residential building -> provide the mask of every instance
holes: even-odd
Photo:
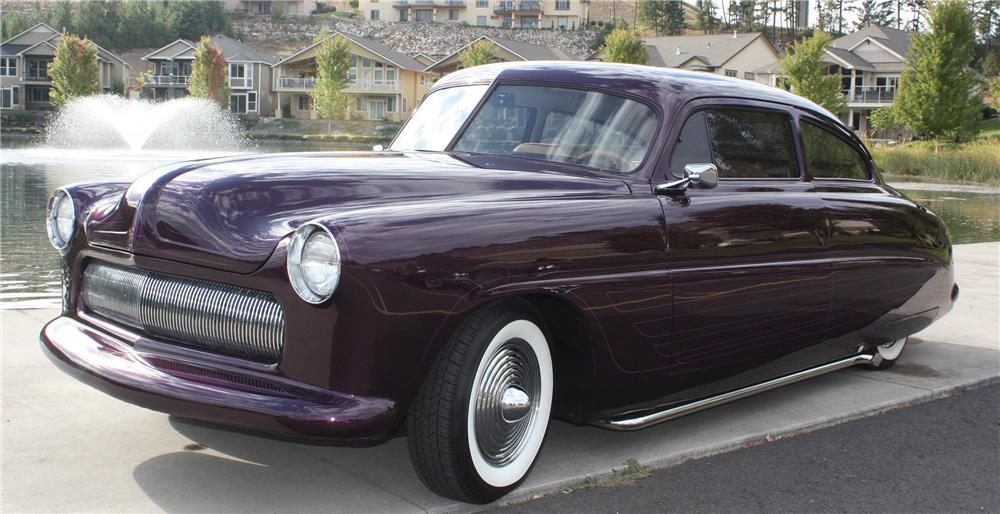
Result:
[[[63,36],[53,28],[43,23],[39,23],[32,27],[0,44],[0,109],[44,109],[51,108],[50,93],[52,80],[48,73],[48,67],[55,54],[56,46]],[[101,88],[109,93],[118,82],[123,90],[127,87],[130,65],[118,57],[97,45],[98,80]]]
[[[481,36],[454,52],[446,56],[427,68],[427,71],[440,74],[447,74],[462,68],[460,53],[466,48],[477,41],[484,40],[491,42],[497,49],[493,58],[493,62],[506,62],[552,60],[566,60],[571,61],[580,60],[579,58],[560,50],[503,38]]]
[[[224,9],[231,12],[268,15],[278,13],[290,16],[307,16],[316,10],[318,2],[315,0],[225,0]]]
[[[776,85],[776,68],[781,55],[769,40],[761,33],[734,33],[657,37],[643,38],[647,45],[648,65],[661,67],[680,68],[711,73],[750,80],[770,85]]]
[[[832,41],[825,51],[824,61],[830,64],[829,73],[841,76],[841,89],[847,100],[846,109],[839,114],[842,120],[858,132],[867,133],[869,129],[869,117],[872,110],[892,104],[906,63],[911,43],[909,33],[888,27],[870,26]]]
[[[406,22],[414,21],[464,23],[469,25],[517,28],[558,28],[573,29],[587,22],[591,0],[361,0],[359,7],[364,19]]]
[[[429,88],[433,81],[433,75],[424,71],[425,65],[411,57],[396,51],[379,42],[340,32],[335,32],[323,40],[300,50],[273,65],[273,83],[275,116],[305,119],[317,119],[319,114],[314,109],[311,94],[315,87],[317,72],[316,57],[319,45],[331,37],[345,37],[350,45],[350,82],[346,90],[349,98],[346,116],[353,118],[400,121],[406,119]]]
[[[227,63],[230,91],[230,110],[235,113],[251,116],[258,116],[272,111],[271,100],[271,66],[276,61],[276,57],[265,54],[237,40],[222,35],[212,36],[212,42],[219,47]],[[179,39],[143,57],[148,65],[144,89],[147,97],[155,99],[169,99],[187,96],[190,77],[197,44],[187,40]]]

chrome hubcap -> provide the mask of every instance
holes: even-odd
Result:
[[[501,345],[490,355],[485,356],[479,390],[475,392],[476,396],[474,425],[480,453],[487,462],[497,466],[506,465],[517,457],[523,448],[528,433],[537,420],[537,407],[541,392],[540,370],[534,353],[526,341],[515,339]]]

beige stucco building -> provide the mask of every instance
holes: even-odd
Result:
[[[378,42],[353,35],[338,32],[327,37],[343,37],[350,42],[351,52],[350,83],[346,91],[350,97],[347,114],[349,118],[402,121],[406,119],[432,84],[433,75],[424,71],[425,65],[409,56],[396,51]],[[274,117],[291,117],[303,119],[315,119],[319,116],[314,109],[311,96],[317,76],[316,61],[317,48],[325,39],[293,54],[273,65]]]
[[[462,68],[461,59],[461,54],[467,47],[476,42],[482,40],[488,41],[494,45],[495,49],[492,62],[508,62],[551,60],[574,61],[580,59],[560,50],[497,37],[482,36],[470,42],[458,50],[444,57],[428,67],[426,71],[443,75]]]
[[[643,38],[647,45],[648,65],[702,71],[721,75],[746,79],[770,85],[776,85],[777,67],[780,57],[778,51],[762,33],[729,33],[725,34],[677,36]]]
[[[42,22],[7,40],[0,45],[0,109],[28,109],[33,110],[51,108],[50,93],[52,81],[48,73],[48,67],[55,54],[55,49],[62,36],[58,31]],[[127,89],[130,65],[117,56],[97,46],[98,82],[103,91],[111,91],[116,83]]]
[[[464,23],[468,25],[521,28],[577,28],[588,19],[590,0],[360,0],[359,10],[365,19],[404,22],[414,21]]]
[[[290,16],[307,16],[316,10],[318,2],[315,0],[225,0],[224,7],[227,11],[254,14],[268,15],[278,13]]]

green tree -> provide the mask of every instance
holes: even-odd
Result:
[[[999,75],[992,78],[989,82],[989,89],[991,100],[991,106],[995,109],[1000,110],[1000,75]]]
[[[49,16],[49,24],[58,30],[66,31],[70,31],[74,29],[73,24],[73,10],[71,2],[68,0],[59,0],[59,1],[52,10]]]
[[[5,40],[14,36],[33,26],[33,20],[18,12],[14,11],[3,14],[0,30],[0,40]]]
[[[857,30],[873,25],[886,26],[892,26],[896,23],[895,18],[894,7],[891,2],[883,0],[861,0],[860,4],[853,5],[848,8],[849,11],[854,13],[856,17],[853,27]]]
[[[458,56],[463,68],[469,68],[490,63],[493,61],[497,48],[491,41],[484,39],[480,39],[467,46]]]
[[[873,131],[879,133],[883,133],[888,132],[900,127],[901,125],[895,114],[894,110],[888,107],[884,107],[872,111],[869,117],[869,123]]]
[[[56,46],[54,57],[49,65],[48,72],[52,80],[51,99],[53,105],[60,106],[76,97],[94,94],[100,90],[98,79],[99,71],[97,60],[97,47],[86,38],[80,38],[71,34],[64,34]]]
[[[630,63],[635,64],[645,64],[647,60],[648,56],[645,43],[635,31],[624,28],[620,28],[612,31],[605,37],[605,41],[601,50],[604,62]]]
[[[330,120],[343,117],[346,111],[348,100],[348,96],[344,91],[348,85],[350,61],[350,45],[347,39],[339,35],[328,38],[318,46],[316,58],[317,76],[314,89],[311,94],[315,108],[320,117]],[[328,131],[332,131],[332,120],[329,124]]]
[[[717,17],[716,7],[713,0],[697,0],[698,13],[697,18],[699,28],[706,34],[710,34],[716,32],[719,28],[719,20]]]
[[[675,35],[682,34],[686,24],[685,15],[682,2],[678,0],[642,0],[638,6],[640,23],[648,29],[653,31],[657,36],[664,35]]]
[[[902,74],[892,109],[902,125],[915,132],[934,139],[937,153],[941,138],[958,136],[971,133],[977,119],[978,105],[972,95],[975,79],[971,71],[966,68],[974,58],[975,38],[971,15],[962,0],[940,0],[931,4],[928,18],[929,32],[914,34],[907,67]]]
[[[836,113],[842,109],[846,101],[840,91],[840,78],[836,75],[831,75],[827,73],[828,64],[822,60],[825,49],[832,39],[828,33],[816,31],[814,35],[792,46],[780,62],[781,69],[791,87],[792,92],[809,99],[830,111]]]
[[[213,100],[220,104],[223,108],[227,108],[230,100],[230,91],[228,83],[228,66],[224,56],[218,45],[214,44],[208,36],[203,36],[200,40],[194,54],[188,90],[191,96]]]

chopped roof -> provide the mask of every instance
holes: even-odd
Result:
[[[851,68],[871,71],[875,69],[872,63],[845,49],[828,46],[826,51],[830,56],[824,56],[824,61],[839,65],[846,64]]]
[[[242,42],[223,35],[216,35],[211,38],[213,43],[218,45],[227,61],[234,62],[263,62],[267,64],[272,64],[279,60],[275,56],[263,53],[248,45]]]
[[[483,35],[471,41],[457,50],[449,54],[426,68],[427,71],[431,71],[439,65],[459,54],[468,47],[474,43],[481,40],[487,40],[500,47],[520,57],[526,61],[541,61],[548,60],[571,61],[580,61],[579,57],[573,55],[558,49],[545,47],[541,46],[505,38],[494,37]]]
[[[0,54],[7,56],[11,56],[15,55],[34,45],[20,44],[7,43],[0,46]]]
[[[654,66],[671,68],[680,66],[693,58],[697,58],[713,67],[718,67],[730,59],[762,35],[758,33],[748,34],[733,34],[698,35],[653,37],[644,38],[647,48],[648,57],[647,64]]]

